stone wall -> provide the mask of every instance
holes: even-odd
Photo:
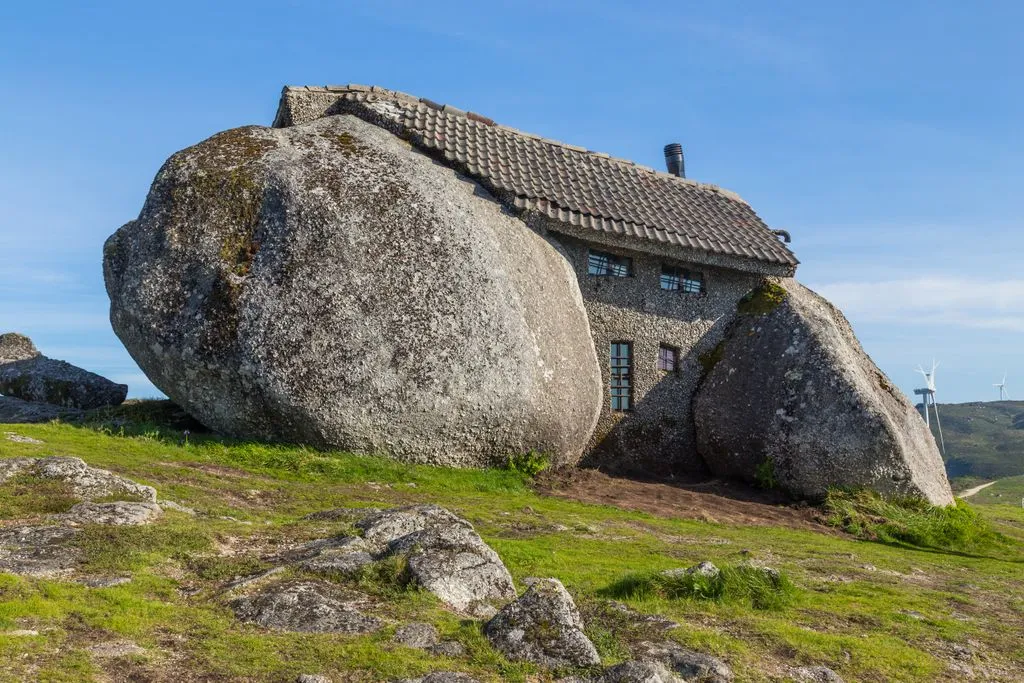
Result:
[[[704,371],[699,356],[713,351],[736,315],[736,303],[763,280],[762,276],[706,266],[696,266],[649,254],[602,245],[595,248],[633,258],[633,275],[626,278],[588,275],[588,242],[567,234],[556,235],[577,274],[602,372],[605,400],[584,464],[620,472],[641,472],[653,474],[705,472],[705,465],[697,454],[691,404]],[[609,405],[610,345],[613,341],[630,341],[633,347],[633,409],[628,412],[613,411]],[[687,294],[660,289],[661,264],[665,263],[703,272],[706,294]],[[663,343],[679,350],[679,371],[671,373],[658,369],[659,348]]]

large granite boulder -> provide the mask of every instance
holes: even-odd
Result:
[[[43,403],[73,409],[87,409],[119,405],[126,399],[127,385],[115,383],[103,377],[63,361],[48,358],[38,352],[29,338],[17,333],[0,334],[0,394],[30,402]]]
[[[503,463],[509,454],[538,449],[565,464],[578,460],[600,412],[602,391],[599,368],[575,275],[558,247],[509,214],[480,187],[417,152],[394,134],[350,116],[336,116],[285,129],[250,127],[224,132],[172,156],[158,173],[139,218],[120,228],[104,245],[104,264],[113,328],[148,377],[173,400],[212,429],[239,437],[286,440],[449,465],[473,466]]]
[[[829,302],[791,279],[768,283],[740,307],[741,314],[714,355],[720,358],[706,377],[695,399],[695,419],[699,452],[715,474],[776,485],[800,497],[821,499],[830,487],[867,487],[888,495],[920,495],[936,505],[949,505],[953,498],[937,446],[916,409],[867,356],[842,313]]]

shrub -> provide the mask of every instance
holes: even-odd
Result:
[[[507,467],[509,470],[528,477],[534,477],[541,472],[549,468],[550,464],[550,459],[546,454],[532,450],[526,453],[510,456]]]
[[[778,483],[775,476],[774,461],[767,457],[755,470],[755,481],[760,488],[767,489],[773,489],[777,487]]]
[[[653,573],[632,574],[609,587],[606,592],[613,597],[624,599],[707,600],[723,603],[739,603],[761,610],[778,609],[790,603],[796,592],[796,588],[786,575],[779,571],[750,565],[723,566],[716,575],[706,575],[698,572],[673,574]]]
[[[824,506],[828,523],[859,537],[895,545],[906,545],[969,554],[983,554],[1009,550],[1012,545],[1006,537],[1000,534],[965,501],[957,500],[955,505],[946,507],[933,506],[924,499],[910,497],[886,499],[876,492],[864,490],[831,490],[828,495]]]

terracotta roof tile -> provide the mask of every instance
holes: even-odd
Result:
[[[490,119],[445,105],[376,87],[371,90],[360,85],[302,89],[301,96],[328,92],[335,102],[325,102],[317,114],[287,112],[289,92],[287,87],[275,125],[288,125],[348,110],[376,123],[379,116],[424,150],[447,160],[500,193],[509,195],[517,208],[533,211],[570,225],[718,254],[730,255],[791,269],[799,263],[790,250],[777,238],[749,205],[734,193],[573,146],[563,144],[492,123]]]

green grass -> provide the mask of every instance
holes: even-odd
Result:
[[[742,681],[767,681],[794,664],[825,664],[851,681],[960,680],[944,651],[949,644],[971,642],[985,657],[977,661],[995,672],[1020,670],[1021,646],[1024,511],[1009,505],[964,506],[936,517],[928,508],[848,500],[852,535],[825,526],[819,531],[733,525],[660,517],[544,496],[533,489],[528,473],[509,470],[453,470],[288,446],[236,442],[194,432],[186,445],[180,430],[160,426],[160,415],[153,424],[15,425],[0,428],[44,440],[43,445],[0,441],[0,457],[71,455],[157,488],[160,497],[196,509],[196,516],[170,511],[151,527],[84,529],[80,540],[88,571],[99,575],[133,575],[131,583],[100,590],[62,581],[0,576],[0,680],[150,680],[172,671],[183,680],[282,681],[304,673],[324,673],[338,680],[375,681],[417,676],[431,670],[461,670],[487,681],[551,680],[534,667],[509,661],[490,647],[476,623],[445,611],[431,595],[405,585],[401,563],[380,565],[347,583],[371,596],[388,629],[365,637],[268,632],[233,620],[223,588],[228,581],[270,568],[267,557],[288,547],[350,530],[351,520],[304,519],[309,513],[334,508],[436,502],[469,519],[506,563],[520,587],[527,576],[554,576],[572,591],[605,665],[625,660],[634,643],[667,638],[726,659]],[[450,660],[392,645],[388,638],[400,623],[427,621],[468,649],[465,658]],[[40,494],[26,481],[21,487],[0,486],[0,502],[7,516],[43,514],[68,504],[58,490]],[[691,566],[706,559],[724,569],[721,586],[660,580],[661,570]],[[100,660],[88,654],[88,645],[125,638],[146,649],[145,655]],[[610,601],[681,624],[668,632],[626,617]],[[779,569],[786,587],[758,585],[759,575],[742,568],[749,559]],[[39,636],[5,636],[13,629],[35,629]]]
[[[782,573],[748,565],[720,567],[717,574],[705,575],[697,572],[684,574],[674,573],[649,572],[629,575],[612,585],[605,593],[616,598],[643,601],[654,598],[664,600],[708,600],[721,603],[727,602],[758,610],[777,610],[791,603],[797,590],[788,577]]]
[[[1024,401],[992,401],[957,404],[939,404],[939,410],[946,447],[946,467],[950,477],[976,477],[978,483],[999,478],[1024,475]],[[937,425],[933,418],[930,425],[938,442]]]
[[[842,491],[834,490],[829,493],[825,505],[829,523],[857,536],[885,543],[983,556],[994,556],[1024,562],[1024,553],[1011,539],[995,530],[990,522],[966,502],[958,499],[955,505],[947,507],[935,507],[920,499],[911,498],[888,500],[870,491]]]

